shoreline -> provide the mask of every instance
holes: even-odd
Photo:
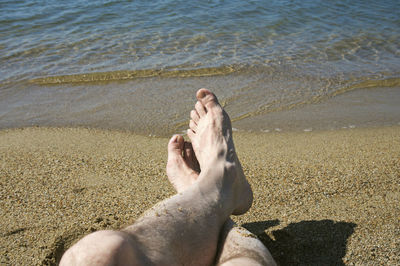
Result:
[[[104,84],[43,86],[37,85],[10,87],[1,91],[0,110],[0,129],[27,127],[31,126],[50,127],[82,127],[129,131],[144,135],[168,136],[175,133],[180,133],[187,128],[189,120],[188,115],[196,100],[194,96],[196,91],[202,84],[206,84],[219,96],[221,103],[232,118],[232,125],[240,131],[296,131],[335,130],[344,127],[375,127],[400,125],[400,87],[390,83],[387,87],[356,87],[336,95],[335,91],[321,85],[320,89],[315,92],[305,89],[308,85],[300,80],[292,80],[301,87],[288,87],[286,91],[282,89],[288,81],[281,80],[275,81],[267,74],[259,76],[255,72],[244,75],[232,74],[210,77],[172,78],[147,78],[139,80]],[[245,85],[254,79],[258,82],[249,88]]]
[[[316,103],[302,105],[292,109],[268,113],[244,119],[233,124],[239,127],[243,127],[257,131],[261,131],[265,130],[274,131],[276,128],[282,131],[296,132],[305,131],[314,131],[337,130],[349,128],[378,128],[380,127],[400,125],[400,106],[398,103],[400,100],[400,87],[387,88],[364,89],[358,89],[341,94]]]
[[[234,219],[259,237],[280,264],[380,264],[399,264],[400,192],[399,188],[400,166],[400,126],[377,128],[356,128],[332,131],[251,133],[233,132],[236,148],[246,174],[254,190],[255,198],[253,206],[248,213]],[[32,128],[0,130],[1,225],[0,264],[55,264],[64,251],[74,242],[89,232],[104,229],[118,229],[131,223],[153,204],[174,194],[165,174],[167,138],[141,136],[125,131],[76,128],[54,128],[32,127]]]

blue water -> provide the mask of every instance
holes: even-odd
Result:
[[[65,84],[84,82],[90,87],[92,81],[115,81],[130,80],[132,76],[159,76],[168,79],[175,76],[188,80],[185,88],[192,89],[200,81],[194,77],[219,76],[214,79],[199,79],[209,86],[220,88],[222,94],[227,97],[238,117],[248,114],[256,115],[259,110],[272,111],[292,104],[312,102],[314,98],[332,96],[338,91],[367,82],[373,87],[382,85],[399,86],[400,71],[400,1],[299,1],[179,1],[175,0],[155,1],[51,1],[22,0],[18,1],[0,1],[0,95],[2,99],[0,110],[0,119],[22,119],[12,108],[26,109],[30,112],[37,112],[27,106],[28,96],[15,93],[15,88],[36,90],[39,94],[48,90],[47,84],[55,80],[67,91],[76,91],[74,86]],[[122,96],[127,84],[111,85],[122,92],[112,94],[112,100]],[[162,87],[163,81],[157,80],[159,88],[155,94],[165,96],[171,91]],[[223,89],[231,75],[237,82],[229,88]],[[159,74],[174,70],[190,71],[167,75]],[[81,107],[82,111],[91,104],[85,102]],[[136,70],[148,70],[150,74],[144,74]],[[70,101],[75,100],[76,93],[70,95]],[[50,108],[47,112],[57,112],[61,110]],[[142,84],[142,88],[150,88],[150,84]],[[12,106],[5,103],[9,101],[15,102]],[[42,104],[38,99],[34,105]],[[261,97],[262,101],[254,102]]]

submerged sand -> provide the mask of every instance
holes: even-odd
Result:
[[[277,262],[282,265],[295,264],[311,265],[370,264],[400,265],[400,126],[374,129],[351,129],[335,131],[295,133],[235,133],[236,148],[255,194],[255,199],[252,209],[245,215],[234,219],[258,236],[270,250]],[[29,128],[0,131],[0,264],[21,265],[55,264],[70,245],[86,234],[101,229],[117,229],[134,222],[142,212],[157,202],[174,194],[173,188],[168,183],[165,172],[167,139],[139,136],[131,133],[90,129],[50,128]]]

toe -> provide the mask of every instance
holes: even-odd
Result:
[[[194,132],[198,131],[197,130],[197,124],[192,120],[190,120],[189,124],[189,128]]]
[[[169,155],[182,154],[183,147],[184,143],[184,140],[182,136],[178,135],[173,135],[168,144],[168,151]]]
[[[198,90],[196,95],[197,99],[201,102],[203,106],[207,108],[211,108],[215,106],[219,105],[217,98],[210,90],[202,88],[203,89]]]
[[[193,169],[193,163],[192,152],[191,154],[192,147],[190,142],[185,142],[184,145],[183,153],[183,157],[186,162],[191,169]]]
[[[191,155],[192,157],[192,153],[191,152],[193,148],[192,147],[191,143],[189,142],[184,142],[184,158],[190,160],[190,161],[192,160]]]
[[[196,157],[191,143],[189,142],[184,142],[184,150],[183,148],[184,159],[190,168],[198,173],[200,172],[200,168]]]
[[[197,121],[198,122],[200,118],[196,110],[192,110],[190,113],[190,117],[197,125]]]
[[[206,111],[203,104],[199,101],[197,101],[195,105],[195,108],[197,112],[199,115],[199,117],[205,116],[206,115]]]
[[[195,138],[195,132],[193,132],[190,128],[188,129],[187,130],[187,134],[190,140],[193,142],[193,141]]]

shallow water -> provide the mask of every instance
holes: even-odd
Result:
[[[368,95],[374,88],[382,93],[373,104],[380,104],[385,98],[385,88],[395,91],[393,95],[400,99],[400,56],[400,2],[396,1],[244,1],[210,1],[206,2],[168,1],[64,1],[20,1],[1,1],[0,6],[0,128],[40,125],[85,126],[126,129],[147,134],[168,134],[184,129],[193,103],[195,90],[200,87],[208,87],[216,92],[234,120],[234,124],[242,130],[256,130],[268,127],[269,120],[259,119],[269,114],[301,109],[306,106],[324,103],[337,96],[361,89]],[[392,116],[394,111],[392,101],[387,101],[386,113]],[[359,117],[353,116],[353,123],[363,125]],[[375,118],[375,124],[379,124],[380,118]],[[400,123],[395,119],[388,124]],[[293,126],[286,128],[301,129]]]

